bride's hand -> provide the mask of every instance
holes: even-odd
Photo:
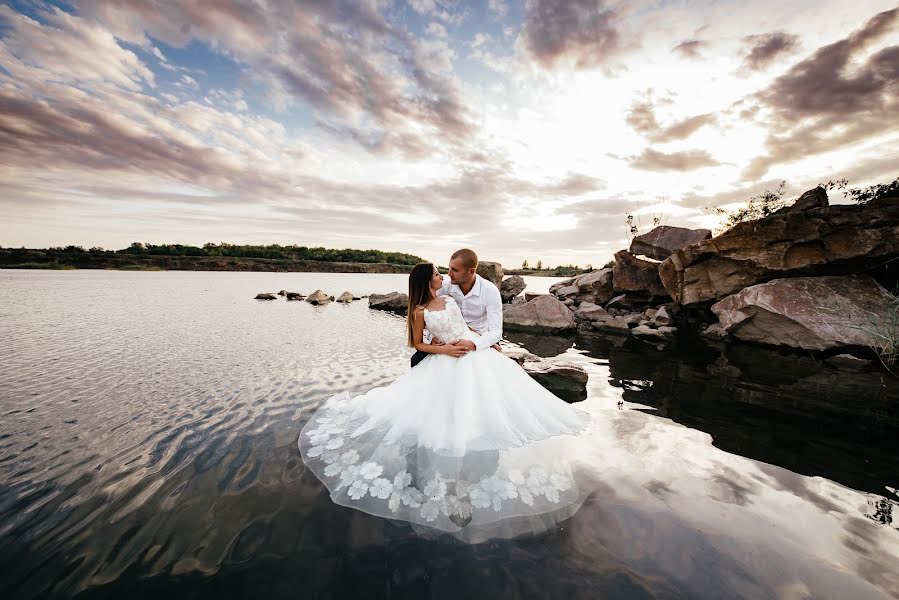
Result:
[[[440,350],[440,352],[453,357],[458,358],[467,354],[469,350],[462,346],[458,346],[450,344],[443,346]]]

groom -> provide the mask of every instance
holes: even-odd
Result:
[[[474,251],[464,248],[453,253],[449,262],[449,276],[443,276],[443,287],[437,291],[437,296],[451,295],[460,307],[465,323],[481,335],[477,343],[470,340],[459,340],[454,345],[463,347],[470,351],[488,350],[492,347],[500,351],[498,343],[502,338],[502,328],[503,316],[501,295],[495,284],[477,274],[478,258]],[[416,351],[411,358],[411,366],[415,367],[428,353]],[[432,343],[444,343],[435,337]]]

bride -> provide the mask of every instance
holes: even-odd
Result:
[[[327,487],[334,502],[378,516],[410,522],[423,534],[448,532],[465,541],[479,541],[494,536],[513,537],[523,533],[538,533],[571,516],[586,497],[575,481],[571,441],[593,427],[593,414],[565,403],[530,377],[516,361],[491,348],[471,351],[453,343],[462,340],[478,341],[479,334],[467,326],[457,303],[450,295],[437,297],[443,278],[431,263],[421,263],[409,273],[408,344],[429,354],[422,362],[389,384],[352,397],[345,392],[331,396],[317,409],[302,429],[297,445],[306,464]],[[440,344],[423,342],[423,328],[444,342]]]

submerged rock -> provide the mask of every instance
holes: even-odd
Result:
[[[352,302],[355,298],[354,298],[353,294],[348,291],[343,292],[335,301],[343,303],[348,303]]]
[[[504,328],[513,329],[545,332],[550,333],[573,329],[575,325],[574,314],[569,308],[553,296],[547,295],[542,295],[524,304],[512,305],[505,305],[503,314]]]
[[[305,298],[306,297],[302,294],[298,292],[285,292],[286,299],[289,301],[294,300],[301,300]]]
[[[331,301],[333,297],[327,295],[321,290],[317,290],[306,298],[306,301],[314,305],[319,305],[324,304]]]
[[[391,292],[387,294],[371,294],[368,299],[370,308],[403,314],[406,314],[408,306],[408,295],[400,292]]]
[[[275,294],[271,293],[258,293],[255,297],[254,299],[261,300],[275,300],[277,299]]]
[[[748,287],[712,305],[711,310],[718,316],[720,329],[743,341],[811,350],[824,350],[846,346],[877,347],[881,342],[872,330],[875,326],[870,321],[880,319],[884,328],[891,322],[887,317],[898,300],[868,275],[833,276],[784,278]],[[892,332],[884,331],[887,336],[899,337],[899,328]]]

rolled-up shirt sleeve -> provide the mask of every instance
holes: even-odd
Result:
[[[502,338],[503,317],[502,302],[501,296],[497,287],[493,284],[483,285],[483,292],[486,300],[487,328],[475,343],[477,350],[487,349],[499,342]]]

